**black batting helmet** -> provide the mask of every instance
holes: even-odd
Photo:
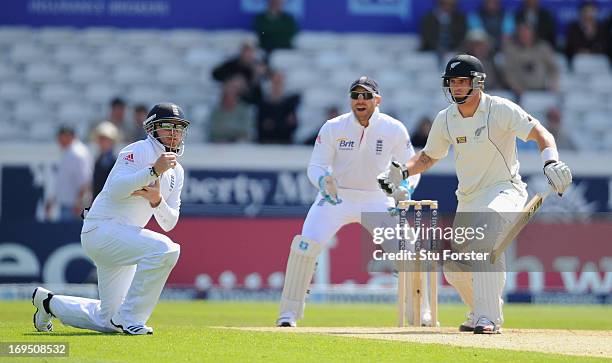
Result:
[[[143,126],[147,134],[159,142],[169,151],[180,153],[182,154],[184,142],[184,138],[186,134],[187,128],[190,124],[190,121],[186,119],[183,110],[177,105],[173,103],[160,103],[152,107],[143,123]],[[170,148],[161,142],[157,134],[157,130],[163,127],[165,123],[173,123],[172,128],[181,132],[181,146],[177,148]]]
[[[443,88],[445,92],[445,95],[447,90],[453,102],[461,104],[465,102],[474,89],[481,88],[483,87],[486,76],[483,65],[479,59],[471,55],[465,54],[460,54],[450,59],[446,65],[444,74],[442,75],[443,83]],[[450,79],[459,77],[464,78],[470,78],[472,81],[471,89],[466,97],[458,98],[456,99],[448,89],[450,85]]]

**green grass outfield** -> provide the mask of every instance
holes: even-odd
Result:
[[[14,362],[66,361],[107,362],[170,362],[183,361],[200,362],[204,361],[219,362],[233,361],[240,362],[260,361],[271,362],[327,362],[331,361],[370,362],[430,361],[451,362],[598,361],[606,361],[602,359],[494,349],[464,348],[444,345],[361,339],[313,334],[292,334],[240,331],[218,328],[224,326],[272,326],[276,317],[277,305],[270,303],[161,302],[148,323],[156,330],[154,336],[126,336],[119,334],[104,334],[67,327],[55,320],[55,332],[48,334],[35,332],[32,325],[33,306],[30,301],[0,301],[0,342],[69,342],[70,358],[12,358]],[[606,306],[505,305],[505,328],[612,330],[612,307]],[[343,305],[310,304],[307,308],[306,317],[299,326],[327,327],[350,326],[373,327],[393,327],[396,323],[396,306],[379,304]],[[462,322],[466,307],[456,305],[440,305],[440,320],[444,326],[457,326]],[[0,357],[0,361],[8,361],[7,357]]]

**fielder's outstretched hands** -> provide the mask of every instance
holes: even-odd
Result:
[[[135,191],[130,195],[135,196],[140,196],[146,199],[150,202],[151,206],[155,208],[159,205],[161,201],[161,197],[159,179],[156,179],[152,185],[143,187],[142,189]]]
[[[544,173],[547,178],[549,183],[557,194],[561,196],[569,186],[572,182],[572,175],[571,171],[567,165],[561,161],[550,160],[545,163],[544,168]]]
[[[406,168],[399,163],[393,160],[388,170],[378,175],[377,179],[380,187],[388,196],[392,196],[395,191],[399,186],[402,181],[408,177],[408,173]]]
[[[171,152],[163,152],[156,161],[153,167],[158,175],[160,175],[164,172],[171,168],[175,168],[177,161],[177,157],[175,153]]]
[[[338,191],[337,184],[336,180],[329,174],[325,174],[319,178],[319,189],[320,193],[324,200],[328,202],[333,205],[341,203],[343,201],[337,196]]]

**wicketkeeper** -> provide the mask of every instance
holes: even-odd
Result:
[[[308,212],[301,235],[295,236],[290,248],[277,326],[295,328],[297,320],[303,317],[306,296],[315,268],[316,259],[328,242],[343,225],[356,222],[362,223],[361,217],[364,212],[387,213],[389,208],[395,208],[397,201],[408,199],[421,178],[415,174],[388,196],[378,188],[376,176],[388,168],[392,158],[404,164],[414,153],[407,130],[401,122],[379,111],[378,107],[382,100],[377,82],[365,75],[353,82],[349,89],[350,103],[352,111],[327,121],[321,128],[316,140],[307,171],[309,179],[321,192]],[[422,307],[423,321],[431,320],[428,304]]]

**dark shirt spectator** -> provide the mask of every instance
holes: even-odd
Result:
[[[115,97],[110,101],[109,108],[108,121],[114,124],[118,131],[118,137],[117,141],[121,143],[126,142],[129,134],[129,130],[130,126],[125,122],[126,106],[125,100],[119,97]]]
[[[456,50],[461,44],[464,38],[466,31],[466,17],[462,12],[456,9],[454,0],[437,0],[437,7],[425,15],[422,20],[420,29],[421,45],[421,50],[428,51],[435,51],[442,54],[447,52]]]
[[[281,73],[276,71],[271,73],[270,78],[270,87],[269,91],[262,100],[258,108],[257,117],[257,121],[258,143],[265,143],[288,144],[292,142],[293,135],[298,125],[296,111],[300,101],[300,96],[296,94],[286,94],[284,86],[284,78]]]
[[[298,26],[293,16],[283,11],[283,0],[268,0],[268,7],[266,11],[256,16],[254,22],[254,29],[257,34],[259,41],[259,46],[268,53],[276,49],[283,49],[292,48],[292,42],[294,37],[299,31]]]
[[[572,61],[574,55],[582,53],[596,53],[605,54],[608,46],[607,31],[606,33],[605,25],[599,22],[597,17],[598,10],[596,4],[592,2],[586,2],[581,5],[579,19],[568,26],[566,38],[566,54],[568,61]]]
[[[220,103],[212,110],[209,116],[208,127],[209,141],[217,143],[244,142],[253,140],[252,112],[249,106],[241,100],[240,95],[244,87],[244,80],[238,76],[229,80],[225,83]]]
[[[490,44],[490,37],[482,30],[475,29],[468,32],[465,42],[465,53],[472,55],[481,60],[485,71],[486,76],[485,85],[487,89],[503,89],[507,88],[504,80],[504,76],[501,70],[496,63]]]
[[[242,44],[239,55],[228,60],[213,69],[212,75],[214,79],[220,82],[224,82],[237,76],[242,77],[247,86],[240,97],[247,103],[258,103],[261,98],[261,78],[265,75],[266,69],[265,65],[258,59],[256,49],[249,41]]]
[[[537,39],[534,34],[533,30],[528,24],[518,24],[515,39],[507,43],[504,48],[504,66],[503,68],[505,79],[511,90],[519,97],[525,90],[542,90],[557,91],[559,74],[555,53],[548,43]]]
[[[539,6],[539,0],[523,0],[523,6],[516,12],[516,23],[527,23],[534,29],[537,37],[541,40],[547,41],[555,50],[556,46],[556,21],[553,15],[547,10]]]
[[[99,153],[94,165],[93,176],[93,185],[92,192],[93,200],[100,193],[113,166],[116,160],[116,155],[114,149],[118,134],[117,128],[110,121],[103,121],[95,127],[93,136],[94,136],[96,144],[98,145]]]
[[[476,11],[469,14],[468,19],[468,29],[471,30],[477,29],[484,30],[489,36],[493,42],[492,46],[495,51],[498,51],[509,39],[515,31],[515,25],[514,16],[509,12],[504,10],[501,5],[500,0],[484,0],[482,6]]]
[[[430,118],[425,116],[420,119],[418,126],[415,131],[410,135],[410,139],[413,147],[421,149],[425,147],[430,130],[431,130],[432,122]]]
[[[137,104],[139,105],[134,106],[133,113],[133,120],[130,140],[126,140],[129,142],[133,142],[145,139],[147,136],[143,126],[143,122],[144,122],[148,113],[149,109],[146,105],[142,104]]]
[[[554,136],[557,147],[562,150],[576,150],[576,144],[569,136],[565,131],[562,124],[562,119],[560,110],[556,107],[552,107],[547,111],[546,115],[547,119],[547,123],[546,127],[549,132]]]

